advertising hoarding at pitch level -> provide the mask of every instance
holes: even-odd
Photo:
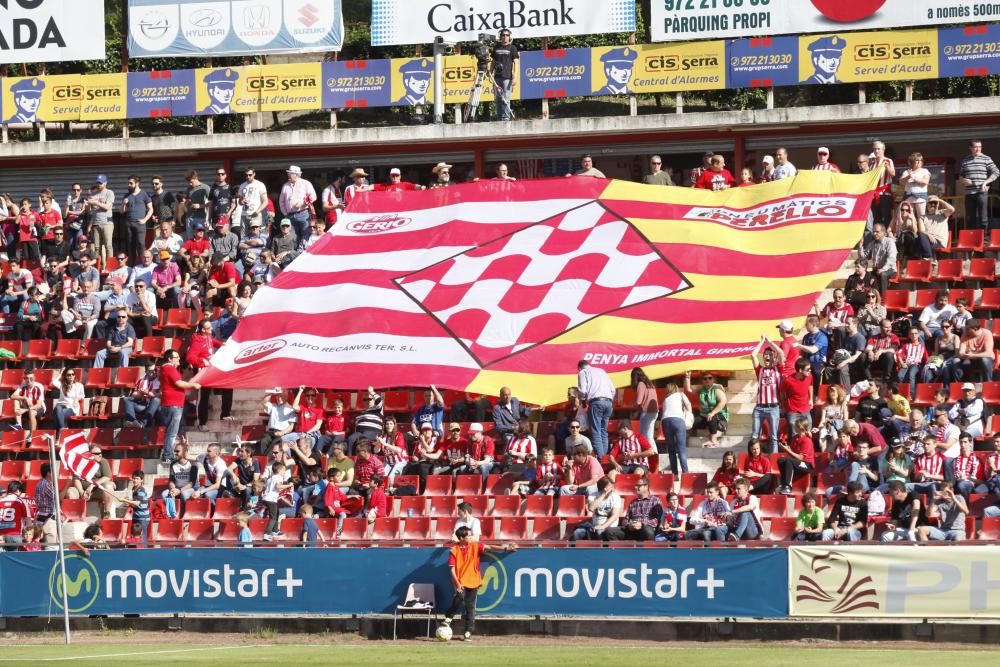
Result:
[[[129,55],[134,58],[153,57],[210,57],[217,56],[340,51],[343,39],[343,20],[340,0],[144,0],[128,0],[128,39]]]
[[[635,0],[372,0],[371,38],[373,46],[413,44],[430,44],[439,36],[450,42],[475,41],[480,33],[490,34],[494,39],[501,28],[510,28],[515,38],[533,38],[635,31]]]
[[[1000,3],[977,0],[651,0],[651,33],[653,41],[679,41],[721,38],[757,37],[774,35],[879,29],[994,21],[1000,18]]]
[[[6,0],[0,12],[0,61],[6,64],[52,62],[100,59],[105,58],[105,47],[104,4],[102,0]]]

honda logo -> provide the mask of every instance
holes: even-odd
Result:
[[[270,8],[264,5],[255,5],[244,8],[244,23],[248,29],[265,29],[269,27],[270,21]]]

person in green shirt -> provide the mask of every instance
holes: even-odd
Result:
[[[796,531],[793,539],[799,541],[817,541],[821,539],[823,529],[824,517],[822,510],[817,505],[817,501],[815,495],[811,492],[803,495],[803,504],[804,508],[799,512],[796,522]]]

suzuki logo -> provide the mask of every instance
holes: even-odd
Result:
[[[247,27],[251,29],[264,29],[268,27],[270,23],[270,11],[269,7],[262,5],[245,7],[244,12],[244,22]]]
[[[319,11],[316,7],[311,4],[307,4],[299,9],[299,22],[306,27],[311,27],[320,20]]]

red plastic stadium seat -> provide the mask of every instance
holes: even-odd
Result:
[[[26,461],[9,460],[0,463],[0,478],[6,482],[24,479],[26,476]],[[4,490],[6,485],[4,484]]]
[[[992,494],[971,494],[968,501],[969,515],[975,517],[982,517],[986,508],[993,506],[997,503],[997,498]]]
[[[959,230],[956,243],[952,246],[952,250],[966,252],[984,252],[985,234],[983,230]]]
[[[959,259],[939,259],[935,280],[940,282],[949,281],[957,281],[962,280],[963,260]]]
[[[166,311],[166,316],[164,324],[164,328],[171,328],[183,331],[192,329],[194,325],[193,318],[193,310],[189,308],[171,308]]]
[[[499,517],[508,517],[515,516],[519,513],[521,502],[520,496],[516,495],[506,495],[504,496],[498,496],[494,498],[494,504],[492,512],[492,516]]]
[[[52,341],[48,339],[31,339],[28,343],[24,358],[28,360],[43,362],[50,360],[52,352]]]
[[[558,517],[537,517],[533,520],[532,533],[533,539],[541,540],[554,541],[561,540],[562,536],[562,520]]]
[[[394,479],[394,487],[409,486],[417,487],[419,483],[419,477],[416,475],[397,475]]]
[[[454,541],[454,536],[455,526],[458,520],[456,517],[439,517],[435,519],[435,524],[431,539],[439,540]],[[480,518],[481,523],[485,523],[485,519]]]
[[[980,538],[984,540],[1000,540],[1000,517],[985,517],[982,519],[981,530],[981,534]]]
[[[1000,229],[991,229],[990,232],[988,244],[985,246],[985,250],[992,251],[1000,251]]]
[[[411,404],[410,395],[410,391],[387,391],[383,396],[383,409],[387,412],[409,412]]]
[[[115,480],[130,480],[133,473],[138,470],[143,470],[144,464],[144,460],[140,458],[126,458],[118,460],[117,470],[114,476]]]
[[[699,494],[704,494],[707,485],[708,479],[707,473],[701,472],[696,473],[681,473],[680,488],[679,494],[684,496]]]
[[[16,356],[8,361],[12,362],[19,361],[22,357],[22,348],[23,346],[22,341],[8,340],[0,341],[0,349],[5,349]],[[13,318],[16,319],[16,314]]]
[[[790,541],[795,534],[796,517],[777,517],[770,520],[769,540],[774,541]]]
[[[86,371],[84,384],[87,389],[94,389],[101,390],[110,388],[111,382],[112,368],[106,367],[102,368],[91,368]]]
[[[934,396],[937,390],[944,386],[940,383],[919,383],[916,388],[916,395],[911,403],[915,406],[921,407],[933,405],[934,401]]]
[[[61,501],[61,510],[70,521],[84,521],[86,517],[86,501],[81,498],[76,499],[66,498]]]
[[[372,540],[394,540],[399,539],[400,531],[400,518],[383,517],[375,520],[371,536]]]
[[[115,543],[122,542],[125,538],[126,534],[126,525],[124,521],[120,519],[102,519],[100,523],[104,537],[108,542]]]
[[[556,516],[576,519],[586,515],[586,497],[581,495],[573,495],[569,496],[563,496],[559,498],[558,507],[556,511]]]
[[[671,473],[651,473],[647,476],[651,494],[658,496],[665,501],[666,495],[673,491],[674,483],[674,475]]]
[[[489,474],[487,481],[486,493],[489,495],[504,495],[512,488],[514,477],[509,473],[501,474]]]
[[[462,475],[456,475],[455,482],[454,494],[458,496],[480,495],[482,487],[482,477],[479,475],[464,474]]]
[[[64,338],[57,341],[55,348],[52,354],[52,359],[64,362],[77,360],[81,352],[81,343],[78,339]]]
[[[787,513],[787,497],[783,495],[766,494],[759,496],[761,517],[766,518],[772,518],[785,517]]]
[[[167,344],[165,336],[147,336],[141,339],[141,346],[139,350],[134,356],[137,358],[149,358],[158,359],[166,352]]]
[[[980,304],[976,308],[976,310],[996,310],[1000,309],[1000,288],[994,287],[984,287],[981,292]]]
[[[481,495],[472,495],[468,496],[464,496],[462,501],[471,505],[472,507],[472,514],[475,516],[482,516],[486,515],[489,504],[489,496]]]
[[[936,298],[937,292],[940,290],[934,289],[923,289],[915,291],[914,305],[908,309],[912,312],[919,312],[929,305],[933,304]]]
[[[217,498],[213,515],[213,519],[217,521],[223,520],[227,520],[235,516],[241,509],[241,498]]]
[[[26,442],[27,432],[11,430],[0,433],[0,452],[9,453],[17,453],[25,451],[26,447]]]
[[[14,421],[15,417],[14,406],[14,401],[7,399],[5,400],[0,400],[0,421]]]
[[[207,498],[191,498],[186,501],[183,517],[186,519],[204,519],[211,517],[211,501]]]
[[[24,368],[12,368],[3,370],[0,376],[0,390],[13,392],[23,383],[24,373]]]
[[[403,496],[399,498],[400,501],[398,513],[397,515],[402,517],[417,516],[425,516],[427,513],[428,498],[421,496]]]
[[[239,533],[241,529],[234,518],[229,520],[221,521],[218,524],[217,534],[215,539],[220,542],[234,542],[238,541]]]
[[[641,475],[635,474],[620,473],[616,476],[615,485],[615,491],[620,494],[634,493],[634,487]]]
[[[363,517],[352,517],[344,520],[343,530],[341,539],[345,541],[361,541],[366,539],[367,535],[367,519]]]
[[[932,264],[931,260],[910,260],[906,263],[906,267],[899,278],[899,282],[916,282],[925,283],[930,282],[932,268]]]
[[[194,542],[201,542],[210,543],[215,541],[215,522],[210,519],[194,519],[187,522],[187,541]]]
[[[887,290],[885,294],[884,305],[889,312],[904,312],[908,310],[910,297],[910,292],[907,290]]]
[[[427,475],[424,495],[429,496],[445,496],[451,494],[452,486],[452,477],[449,475]]]
[[[431,519],[428,517],[407,517],[404,523],[400,537],[405,540],[427,540],[431,539]]]
[[[454,496],[435,496],[429,498],[428,516],[438,517],[441,516],[453,516],[457,514],[457,508],[458,498]]]
[[[302,535],[304,522],[304,518],[293,517],[283,519],[280,524],[280,529],[281,535],[278,541],[285,542],[292,542],[297,543],[302,542]]]
[[[525,498],[523,511],[523,515],[529,517],[544,517],[552,514],[553,504],[553,497],[548,495],[540,496],[530,495]]]
[[[971,259],[969,269],[965,276],[966,280],[994,281],[996,277],[996,260],[992,258]]]
[[[179,519],[160,519],[155,522],[153,533],[153,542],[177,542],[182,541],[184,524],[183,520]]]
[[[528,539],[528,532],[527,519],[520,517],[514,517],[506,516],[501,519],[499,531],[497,538],[501,540],[514,541]]]
[[[115,377],[110,384],[111,388],[119,389],[125,391],[131,390],[135,385],[144,372],[142,366],[130,366],[116,369]]]

